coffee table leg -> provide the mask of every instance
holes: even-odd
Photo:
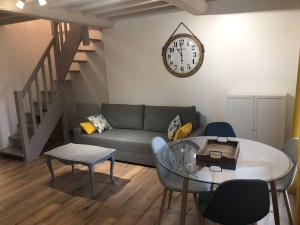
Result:
[[[110,168],[110,175],[112,183],[115,184],[115,179],[113,175],[114,170],[115,158],[114,154],[113,154],[110,159],[111,163]]]
[[[183,178],[183,184],[182,195],[181,210],[180,221],[180,225],[185,225],[186,210],[187,202],[188,189],[189,181],[187,178]]]
[[[89,165],[89,173],[90,177],[91,193],[93,199],[95,196],[95,185],[94,170],[94,165]]]
[[[76,174],[74,172],[74,164],[70,165],[72,166],[72,175]]]
[[[272,200],[273,205],[274,217],[275,225],[280,225],[280,217],[278,203],[277,190],[276,186],[276,182],[274,181],[272,181],[271,184]]]
[[[51,175],[51,181],[48,183],[52,186],[54,186],[54,178],[55,178],[52,165],[51,158],[49,157],[47,157],[47,165]]]

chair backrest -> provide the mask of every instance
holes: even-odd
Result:
[[[235,131],[234,130],[230,124],[226,122],[212,122],[207,125],[204,134],[206,136],[210,136],[227,137],[236,137]]]
[[[299,139],[296,137],[292,137],[294,138],[290,138],[285,145],[283,149],[284,152],[290,157],[294,164],[297,164],[298,160],[298,149]]]
[[[228,225],[243,225],[255,223],[267,215],[269,211],[270,204],[268,184],[264,181],[260,180],[230,180],[232,181],[227,181],[219,185],[203,213],[204,217],[208,218],[214,222],[223,224]]]
[[[163,138],[159,137],[156,137],[152,139],[151,143],[152,147],[152,152],[153,150],[154,156],[166,143],[166,142]]]
[[[163,138],[159,137],[154,137],[151,142],[153,155],[154,155],[155,163],[157,171],[158,176],[163,186],[166,186],[166,184],[165,180],[168,175],[168,171],[164,168],[158,163],[157,162],[156,154],[163,146],[167,144],[165,140]]]
[[[283,149],[284,152],[289,156],[293,163],[293,166],[291,170],[287,176],[283,178],[284,180],[285,188],[288,189],[293,184],[297,173],[298,165],[298,148],[299,140],[297,137],[293,137],[288,140]]]

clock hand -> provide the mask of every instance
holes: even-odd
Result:
[[[181,45],[180,44],[180,48],[181,52],[180,50],[181,57],[181,61],[183,64],[183,57],[182,50],[183,50]]]
[[[176,48],[180,55],[181,54],[183,53],[177,48]]]
[[[180,54],[181,58],[181,62],[183,62],[182,48],[181,47],[179,51],[178,47],[177,50]]]

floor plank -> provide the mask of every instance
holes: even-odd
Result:
[[[97,195],[94,200],[89,199],[90,193],[89,178],[87,168],[76,164],[75,175],[71,175],[71,167],[62,164],[56,161],[53,162],[54,171],[57,177],[54,189],[48,185],[50,175],[44,159],[42,158],[31,163],[26,163],[12,159],[0,157],[0,224],[11,225],[114,225],[122,224],[123,225],[156,225],[162,196],[163,190],[154,168],[146,167],[118,162],[115,165],[115,170],[116,184],[114,185],[110,182],[109,171],[110,165],[108,161],[97,166],[95,170],[96,191]],[[179,222],[181,199],[181,193],[174,193],[171,204],[171,209],[165,209],[164,215],[162,221],[162,225],[177,225]],[[200,224],[197,214],[192,195],[188,195],[187,220],[187,225],[195,225],[204,224],[202,220]],[[288,225],[288,219],[284,204],[283,196],[279,196],[279,202],[281,219],[282,225]],[[269,225],[274,224],[272,207],[267,217],[260,221],[257,225]],[[292,208],[295,208],[295,196],[291,196]],[[207,225],[214,224],[206,220]]]

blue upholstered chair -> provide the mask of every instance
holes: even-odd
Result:
[[[230,124],[226,122],[212,122],[207,125],[204,134],[204,136],[210,136],[227,137],[236,137],[235,131],[234,130]]]
[[[182,177],[170,172],[160,165],[157,161],[156,155],[162,148],[166,144],[165,140],[160,137],[155,137],[152,141],[152,148],[155,160],[157,172],[161,183],[164,187],[164,191],[162,199],[160,211],[158,224],[160,224],[163,214],[166,198],[168,192],[169,190],[169,195],[168,208],[170,208],[170,205],[173,191],[178,192],[182,192],[183,181]],[[190,180],[189,183],[189,193],[193,193],[194,200],[197,208],[198,206],[197,197],[197,193],[203,191],[208,191],[210,187],[210,186],[204,183],[194,181]]]
[[[287,190],[291,187],[294,181],[297,172],[298,164],[298,147],[299,139],[295,137],[290,139],[289,139],[285,146],[284,145],[283,151],[289,156],[293,163],[293,166],[290,172],[284,177],[276,182],[276,187],[278,192],[283,193],[284,198],[287,212],[289,219],[290,224],[292,225],[293,223],[293,217],[290,204]]]
[[[259,180],[231,180],[223,183],[218,186],[215,192],[205,192],[199,193],[199,208],[204,218],[207,218],[216,223],[227,225],[246,225],[255,223],[266,216],[269,213],[270,201],[268,185],[265,181]]]

